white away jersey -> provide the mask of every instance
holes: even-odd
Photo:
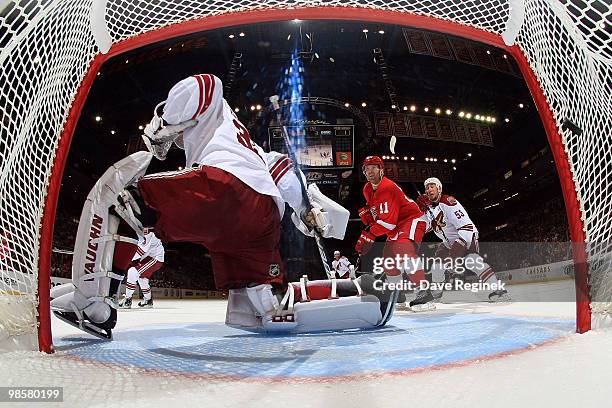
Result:
[[[183,132],[183,141],[186,158],[186,166],[191,167],[197,164],[219,168],[232,174],[257,192],[274,197],[282,218],[284,210],[284,199],[282,193],[277,186],[283,176],[293,172],[283,171],[293,165],[287,160],[282,163],[276,163],[280,156],[277,152],[273,159],[252,141],[249,134],[222,96],[222,82],[216,76],[208,74],[199,74],[187,78],[176,84],[170,91],[164,109],[163,119],[170,124],[176,124],[193,119],[197,119],[197,124]]]
[[[133,260],[142,259],[149,257],[153,258],[160,262],[164,262],[164,258],[165,252],[162,242],[157,238],[153,232],[150,232],[143,237],[139,237],[138,244],[138,248]]]
[[[431,229],[443,242],[446,247],[450,248],[454,242],[458,239],[465,241],[466,247],[470,245],[474,237],[478,232],[465,209],[454,197],[446,195],[442,195],[438,203],[430,206],[426,214]]]

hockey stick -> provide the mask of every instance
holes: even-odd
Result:
[[[289,158],[294,164],[294,171],[299,181],[303,197],[306,203],[307,211],[310,212],[313,208],[308,195],[307,190],[298,167],[298,162],[296,158],[295,153],[291,146],[286,128],[283,119],[279,104],[279,98],[277,94],[269,98],[275,112],[279,126],[281,127],[282,135]],[[315,227],[313,229],[313,233],[326,274],[329,279],[336,277],[332,272],[327,259],[326,251],[322,237]],[[297,217],[302,217],[299,213]]]

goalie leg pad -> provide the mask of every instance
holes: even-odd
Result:
[[[304,277],[300,282],[290,283],[285,295],[280,303],[272,293],[270,285],[259,285],[259,287],[231,290],[227,310],[226,324],[234,327],[257,332],[271,332],[304,333],[322,331],[354,329],[366,329],[383,326],[391,316],[399,292],[395,291],[380,295],[373,293],[372,282],[364,282],[365,290],[361,288],[360,279],[337,279],[308,282]],[[364,279],[374,279],[368,276]]]
[[[75,244],[72,268],[72,284],[75,289],[71,291],[66,288],[58,289],[51,304],[54,311],[76,314],[79,320],[86,319],[97,324],[103,325],[113,319],[111,309],[118,306],[116,302],[120,282],[123,278],[124,270],[118,269],[114,258],[130,259],[136,249],[137,240],[117,234],[121,216],[136,233],[142,235],[142,227],[136,215],[140,212],[138,205],[130,199],[131,195],[125,191],[125,187],[131,185],[144,174],[152,157],[149,152],[137,152],[116,163],[106,171],[90,191],[81,214]]]

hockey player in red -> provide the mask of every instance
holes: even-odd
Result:
[[[417,288],[425,281],[424,271],[417,251],[427,228],[427,222],[417,203],[407,197],[399,186],[384,175],[384,164],[381,158],[377,156],[367,156],[362,165],[362,170],[368,181],[363,188],[363,192],[367,205],[359,210],[359,215],[365,226],[355,246],[356,251],[361,254],[367,253],[378,236],[386,235],[387,239],[383,252],[383,258],[396,260],[398,255],[403,260],[401,270],[394,268],[387,269],[385,273],[388,279],[392,281],[401,280],[402,271]],[[429,290],[417,290],[417,298],[409,303],[413,311],[430,310],[434,308],[433,299]],[[409,261],[403,263],[404,258]]]
[[[478,231],[464,207],[452,196],[442,194],[442,183],[436,177],[427,179],[424,183],[425,193],[416,198],[420,208],[425,212],[433,232],[442,240],[436,252],[436,257],[442,259],[451,259],[463,268],[464,266],[476,274],[481,282],[489,284],[497,283],[498,280],[493,269],[487,264],[479,253],[478,236]],[[434,265],[431,271],[433,282],[443,282],[445,278],[445,272],[455,273],[454,269],[448,272],[441,269],[441,262]],[[493,290],[488,296],[490,301],[506,301],[511,300],[506,290]]]

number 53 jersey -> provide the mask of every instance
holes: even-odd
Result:
[[[469,247],[473,241],[477,238],[478,231],[464,208],[454,197],[447,195],[442,195],[438,203],[434,203],[429,208],[426,214],[431,229],[443,242],[446,247],[449,249],[456,240],[462,240],[466,247]]]

